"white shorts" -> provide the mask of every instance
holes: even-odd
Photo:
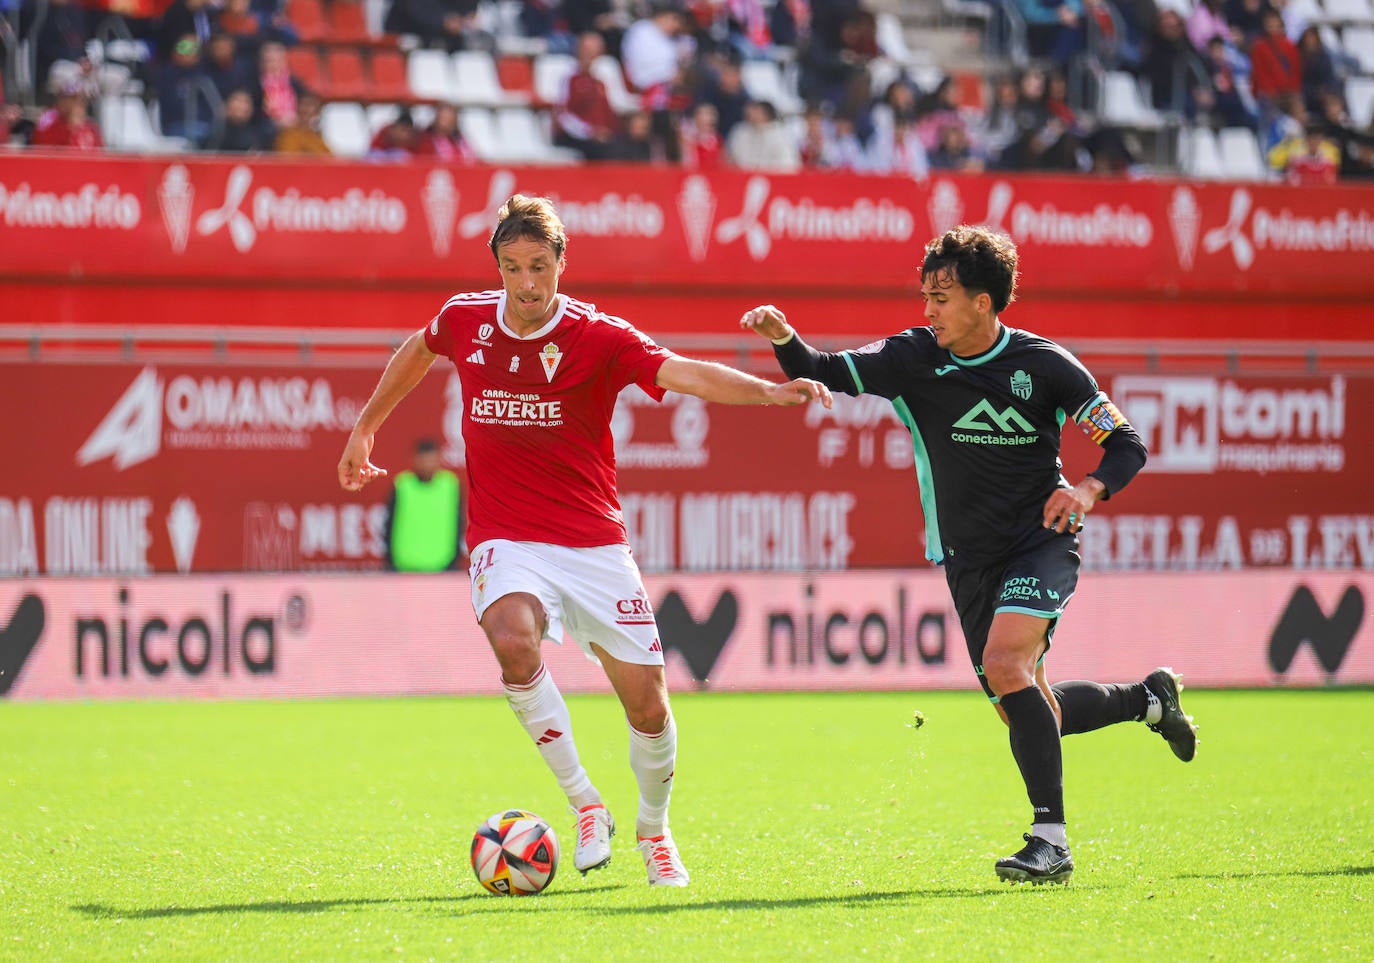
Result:
[[[594,660],[593,642],[616,660],[633,664],[662,665],[664,660],[651,603],[627,544],[574,548],[543,543],[490,539],[471,549],[469,566],[473,607],[479,623],[489,605],[505,595],[520,591],[537,597],[543,606],[548,620],[544,636],[561,645],[566,633]]]

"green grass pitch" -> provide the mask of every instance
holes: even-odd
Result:
[[[583,758],[621,824],[611,865],[583,879],[571,867],[571,820],[553,780],[500,699],[439,699],[232,703],[0,704],[0,960],[115,960],[718,960],[755,959],[1358,960],[1374,959],[1374,694],[1367,692],[1189,692],[1183,702],[1203,726],[1199,758],[1181,765],[1158,736],[1133,723],[1065,740],[1066,789],[1076,875],[1067,887],[1013,887],[994,878],[992,861],[1017,848],[1029,812],[1000,723],[978,693],[763,695],[678,693],[674,703],[681,735],[672,825],[694,882],[686,891],[649,889],[633,844],[635,793],[623,720],[610,697],[569,699]],[[482,892],[467,863],[470,834],[482,818],[507,806],[532,809],[550,820],[563,838],[564,862],[550,890],[535,898],[501,898]]]

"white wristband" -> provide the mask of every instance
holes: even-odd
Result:
[[[783,337],[778,339],[770,339],[771,343],[778,346],[784,345],[790,342],[795,336],[795,330],[789,329],[788,333]]]

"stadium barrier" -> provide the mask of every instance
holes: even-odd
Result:
[[[378,569],[388,481],[354,494],[339,489],[334,470],[348,430],[375,384],[381,364],[233,361],[220,364],[159,360],[154,353],[146,363],[0,360],[0,407],[25,414],[7,426],[8,449],[17,452],[0,493],[0,577],[138,575],[165,573]],[[1374,408],[1374,377],[1333,373],[1150,373],[1102,361],[1097,377],[1143,436],[1152,454],[1146,469],[1122,496],[1098,506],[1081,536],[1086,567],[1119,570],[1231,570],[1255,567],[1374,570],[1374,519],[1366,484],[1374,474],[1374,423],[1356,413]],[[878,398],[837,396],[833,410],[714,406],[674,393],[659,405],[634,388],[622,393],[613,419],[622,501],[635,551],[645,571],[793,571],[925,566],[911,439],[891,405]],[[418,436],[439,438],[447,464],[463,470],[462,393],[452,366],[437,364],[381,431],[373,458],[383,467],[404,468]],[[1071,426],[1064,434],[1065,472],[1076,478],[1096,465],[1100,451]]]
[[[80,579],[0,583],[0,696],[17,699],[226,698],[500,694],[498,671],[472,615],[465,575],[400,575],[157,577],[136,580]],[[671,686],[677,691],[868,690],[975,689],[976,684],[942,576],[938,571],[649,576],[645,583],[657,616]],[[1368,617],[1374,574],[1272,571],[1250,573],[1085,575],[1054,641],[1054,678],[1137,679],[1159,664],[1172,664],[1193,685],[1215,687],[1374,685],[1374,625]],[[572,692],[608,692],[604,675],[574,644],[545,645],[545,658],[562,686]]]

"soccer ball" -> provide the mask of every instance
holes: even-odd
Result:
[[[560,850],[556,834],[543,819],[531,812],[513,809],[496,813],[483,822],[474,834],[471,850],[471,863],[477,878],[485,889],[498,895],[532,895],[541,892],[553,881],[559,860]]]

